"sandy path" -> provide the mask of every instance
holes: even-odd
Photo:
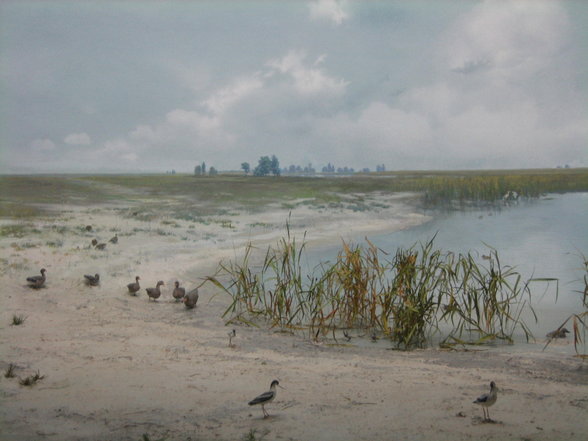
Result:
[[[38,371],[46,377],[33,387],[20,386],[17,378],[0,378],[0,440],[140,440],[145,433],[153,440],[239,440],[254,432],[256,440],[389,440],[417,439],[584,440],[588,431],[588,366],[579,359],[555,351],[539,352],[537,348],[516,352],[497,349],[459,353],[429,350],[408,353],[389,350],[387,342],[343,345],[313,344],[302,337],[262,329],[238,327],[234,348],[228,347],[228,330],[220,316],[228,302],[209,285],[203,286],[198,307],[190,311],[170,299],[173,281],[177,278],[190,287],[212,272],[221,257],[235,255],[248,240],[269,244],[281,235],[287,212],[277,209],[262,216],[238,216],[227,229],[227,223],[202,224],[143,222],[122,216],[115,210],[70,210],[58,224],[69,228],[65,233],[50,230],[41,222],[37,226],[41,233],[23,238],[3,238],[0,244],[3,255],[0,324],[0,367],[4,373],[9,363],[15,363],[17,375],[24,377]],[[335,241],[342,236],[409,226],[424,220],[400,200],[378,213],[319,213],[304,208],[292,213],[291,224],[296,234],[308,229],[310,243]],[[481,409],[472,404],[474,398],[487,391],[491,379],[500,386],[499,401],[490,411],[497,424],[481,424]],[[279,379],[286,390],[279,389],[277,399],[267,407],[271,417],[264,420],[260,409],[247,406],[248,401],[268,388],[272,379]],[[154,286],[158,279],[165,280],[164,294],[158,302],[149,302],[142,289],[140,296],[130,297],[124,289],[138,273],[143,287]],[[32,291],[24,285],[25,277],[36,273],[41,265],[48,269],[47,288]],[[102,251],[86,248],[94,235],[105,241],[117,230],[121,240]],[[83,286],[82,274],[97,272],[103,277],[100,287]],[[27,316],[23,325],[10,326],[13,315]],[[86,223],[95,226],[92,234],[81,230]],[[55,240],[63,241],[61,246],[45,246]]]

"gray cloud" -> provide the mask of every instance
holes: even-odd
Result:
[[[584,4],[545,1],[460,3],[348,2],[304,3],[117,3],[117,15],[95,3],[51,3],[2,6],[2,56],[8,61],[0,66],[4,105],[0,107],[3,126],[1,172],[65,171],[189,171],[202,160],[221,169],[237,169],[243,161],[255,162],[260,155],[276,154],[284,165],[313,163],[317,167],[328,162],[360,168],[385,163],[389,169],[434,168],[549,167],[565,163],[581,166],[587,165],[588,116],[586,108],[586,69],[582,61],[581,28],[575,20]]]

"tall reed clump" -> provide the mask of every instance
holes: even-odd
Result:
[[[305,242],[299,244],[288,229],[287,235],[279,241],[276,247],[268,247],[259,267],[252,264],[252,245],[247,246],[241,263],[221,263],[216,274],[207,279],[232,297],[232,301],[223,316],[230,322],[240,321],[247,324],[259,325],[261,319],[272,327],[295,329],[307,329],[310,337],[315,339],[342,328],[364,329],[385,335],[402,348],[422,347],[429,344],[433,335],[441,333],[446,344],[473,342],[479,343],[500,338],[511,343],[515,329],[521,329],[528,339],[531,335],[529,329],[521,318],[523,310],[532,309],[525,295],[531,293],[514,268],[501,265],[496,251],[493,251],[487,266],[477,263],[472,254],[457,255],[434,248],[434,240],[406,249],[398,249],[395,254],[390,256],[368,241],[366,247],[344,243],[334,263],[322,263],[308,272],[303,269]]]
[[[582,278],[583,284],[583,290],[577,292],[582,295],[582,304],[584,308],[583,312],[572,314],[560,325],[554,334],[558,334],[570,321],[572,324],[572,332],[574,340],[574,346],[577,356],[588,360],[588,353],[581,353],[580,346],[584,341],[584,352],[586,349],[586,334],[588,330],[588,260],[585,255],[580,255],[583,262],[583,274]],[[554,337],[550,337],[543,348],[544,350],[550,344]]]

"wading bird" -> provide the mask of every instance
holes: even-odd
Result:
[[[247,404],[251,405],[249,406],[261,404],[262,410],[265,419],[270,415],[266,411],[264,406],[274,400],[277,394],[276,387],[280,385],[278,380],[273,380],[270,386],[270,390],[263,393],[252,400]]]
[[[99,274],[95,274],[94,276],[90,275],[84,275],[85,280],[88,285],[91,286],[95,286],[99,285],[100,279],[100,278]]]
[[[488,394],[484,394],[476,399],[474,403],[482,406],[484,414],[484,421],[492,421],[489,416],[489,407],[495,404],[497,400],[497,394],[498,388],[493,380],[490,384],[490,391]]]

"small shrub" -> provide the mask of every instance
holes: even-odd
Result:
[[[21,315],[13,315],[12,321],[12,325],[15,326],[21,325],[26,319],[27,318]]]

